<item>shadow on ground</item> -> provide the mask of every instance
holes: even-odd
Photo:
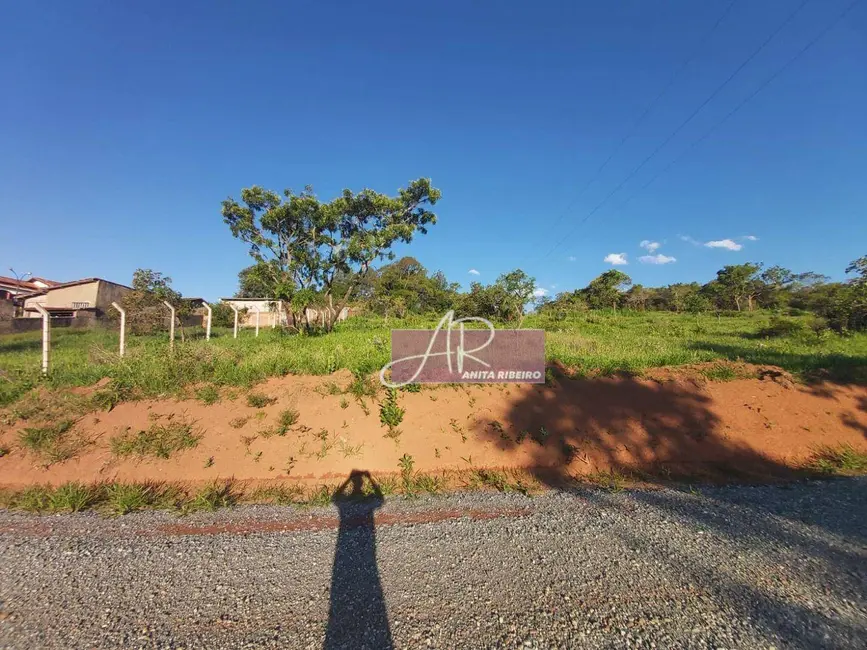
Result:
[[[689,349],[712,352],[730,360],[741,360],[749,363],[761,365],[765,364],[778,366],[792,373],[802,373],[807,380],[824,381],[833,381],[846,383],[867,384],[867,356],[853,356],[836,353],[818,352],[814,354],[788,352],[768,347],[755,347],[703,342],[694,342]]]
[[[747,548],[747,553],[767,556],[780,565],[780,574],[743,575],[726,566],[708,562],[696,548],[679,546],[658,535],[641,536],[640,529],[622,527],[614,531],[629,547],[653,556],[665,558],[695,584],[713,585],[710,595],[730,612],[782,640],[786,648],[829,648],[843,640],[854,648],[867,634],[867,627],[854,604],[863,598],[863,585],[867,579],[864,522],[867,512],[867,483],[862,479],[843,479],[851,481],[852,497],[845,503],[828,502],[824,491],[817,489],[815,496],[804,490],[788,499],[785,493],[770,496],[767,502],[758,502],[748,493],[750,488],[714,489],[711,494],[696,498],[670,491],[640,490],[632,493],[627,503],[604,491],[585,492],[586,499],[601,508],[612,509],[634,504],[653,508],[669,520],[681,520],[695,525],[710,539],[724,548]],[[835,611],[820,601],[832,596],[837,602],[852,602],[855,612]],[[792,488],[778,487],[782,492]]]
[[[809,476],[804,472],[784,465],[727,437],[700,383],[688,380],[657,382],[627,378],[572,380],[558,373],[552,385],[537,387],[512,405],[508,419],[534,441],[517,439],[486,428],[475,431],[505,451],[531,446],[535,460],[533,474],[543,484],[564,489],[603,508],[623,507],[624,501],[613,499],[609,491],[577,487],[572,474],[626,473],[654,482],[677,478],[779,482],[780,498],[766,505],[739,496],[752,488],[714,489],[714,499],[690,499],[687,491],[636,490],[629,501],[656,509],[665,520],[678,519],[696,524],[722,543],[735,539],[762,553],[778,552],[783,563],[791,549],[798,549],[812,560],[798,571],[816,575],[816,584],[822,584],[822,568],[864,564],[867,535],[858,511],[867,516],[865,504],[820,504],[799,495],[797,500],[786,500],[787,480]],[[774,584],[730,573],[726,567],[710,565],[689,549],[671,548],[657,536],[640,537],[640,531],[626,529],[615,531],[631,546],[649,549],[705,583],[716,585],[714,597],[735,612],[797,647],[825,647],[828,643],[823,630],[855,640],[864,632],[863,625],[841,617],[830,617],[805,596],[803,601],[777,596]],[[852,598],[862,586],[867,574],[862,572],[841,585],[829,585],[828,589],[839,589],[843,598]],[[816,512],[816,508],[840,508],[840,512]],[[844,543],[832,545],[827,542],[829,534]],[[867,483],[860,481],[860,490],[867,493]],[[867,408],[867,399],[859,407]]]
[[[382,650],[393,648],[385,601],[377,563],[374,512],[385,503],[381,490],[367,471],[353,470],[348,478],[334,494],[333,501],[339,512],[339,525],[331,580],[329,615],[324,648],[328,650],[347,648],[368,648]]]
[[[867,439],[867,426],[866,426],[857,420],[853,413],[845,413],[841,415],[841,420],[844,425],[861,432],[865,439]],[[859,399],[858,408],[867,414],[867,397]]]
[[[486,436],[502,450],[530,449],[537,478],[546,484],[561,485],[578,472],[585,474],[606,470],[637,472],[646,477],[667,478],[792,478],[792,469],[762,455],[749,446],[732,441],[721,428],[719,418],[711,408],[711,400],[699,381],[685,380],[655,382],[630,378],[599,378],[591,380],[571,380],[559,373],[553,385],[538,386],[513,403],[507,418],[515,430],[526,432],[521,436],[504,436],[487,428],[476,430],[479,435]]]

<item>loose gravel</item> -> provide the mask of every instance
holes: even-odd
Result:
[[[416,500],[390,499],[376,514],[376,531],[363,524],[370,519],[363,505],[344,508],[340,530],[335,507],[303,511],[273,507],[247,507],[182,517],[152,511],[107,520],[94,513],[43,517],[0,512],[0,648],[325,648],[864,648],[867,633],[867,478],[775,486],[645,490],[551,492],[539,497],[477,493]]]

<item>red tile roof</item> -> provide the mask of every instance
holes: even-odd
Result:
[[[30,281],[20,280],[6,276],[0,276],[0,285],[3,285],[13,287],[24,290],[38,290],[42,288]]]

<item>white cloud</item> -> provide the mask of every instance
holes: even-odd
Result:
[[[651,255],[642,256],[638,259],[641,263],[650,264],[661,265],[676,262],[676,258],[668,256],[661,254]]]
[[[577,261],[577,257],[573,256],[569,256],[568,259],[571,262],[573,262]]]
[[[533,293],[534,297],[539,298],[544,296],[547,295],[548,292],[549,291],[543,288],[536,288]]]
[[[610,264],[615,265],[628,265],[627,257],[626,253],[611,253],[606,256],[603,261]]]
[[[644,240],[640,242],[639,246],[646,249],[650,253],[654,252],[662,245],[658,242],[648,240]]]
[[[481,273],[477,270],[473,268],[472,268],[467,272],[471,275],[479,276],[480,274]]]
[[[714,248],[721,248],[733,251],[737,251],[741,250],[743,246],[730,239],[723,239],[721,240],[709,241],[704,244],[705,247]]]
[[[704,242],[699,241],[688,235],[678,235],[679,239],[695,246],[702,246],[710,248],[719,248],[734,251],[738,251],[742,249],[743,245],[729,238]],[[736,239],[743,241],[749,241],[754,242],[760,239],[753,235],[745,235]]]

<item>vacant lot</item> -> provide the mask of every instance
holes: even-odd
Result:
[[[56,330],[53,340],[53,371],[48,379],[39,378],[39,336],[32,334],[0,338],[3,408],[0,412],[0,473],[6,486],[67,485],[59,496],[48,491],[29,494],[30,509],[75,509],[107,499],[118,512],[143,507],[166,496],[158,482],[210,485],[204,505],[229,503],[239,496],[221,480],[233,477],[261,495],[286,480],[317,490],[359,467],[377,473],[390,491],[437,492],[456,485],[522,490],[579,476],[617,488],[628,474],[640,478],[764,479],[797,475],[803,471],[857,473],[867,469],[867,336],[816,332],[795,317],[782,321],[765,314],[720,317],[649,313],[585,313],[562,320],[528,319],[527,326],[546,329],[549,378],[546,386],[425,386],[387,392],[372,375],[389,359],[389,328],[432,326],[434,321],[350,320],[329,336],[293,336],[265,329],[257,339],[247,330],[237,340],[221,329],[208,341],[195,334],[169,351],[166,336],[130,337],[127,356],[118,358],[116,333]],[[280,490],[264,500],[293,501],[299,494]],[[131,492],[113,485],[149,485]],[[80,486],[102,483],[98,494]]]
[[[192,340],[178,344],[173,354],[168,353],[167,336],[129,336],[127,356],[121,361],[117,355],[118,336],[116,332],[59,330],[53,332],[51,387],[87,386],[109,376],[118,385],[141,396],[179,395],[184,386],[206,381],[218,385],[248,387],[267,378],[289,374],[325,375],[344,368],[355,374],[375,373],[390,359],[390,328],[433,327],[436,319],[386,320],[381,318],[355,318],[339,325],[335,333],[321,336],[295,336],[264,328],[257,339],[246,329],[236,341],[229,330],[215,329],[211,341],[205,341],[200,331],[192,331]],[[826,330],[817,334],[809,329],[807,319],[787,318],[793,332],[777,337],[771,331],[772,316],[763,312],[732,316],[693,315],[653,312],[590,312],[559,320],[529,316],[524,327],[546,329],[548,363],[560,362],[578,375],[607,375],[723,359],[775,365],[803,377],[818,373],[819,377],[867,383],[867,333],[842,336]],[[0,406],[10,404],[40,382],[40,334],[35,332],[0,337]]]

